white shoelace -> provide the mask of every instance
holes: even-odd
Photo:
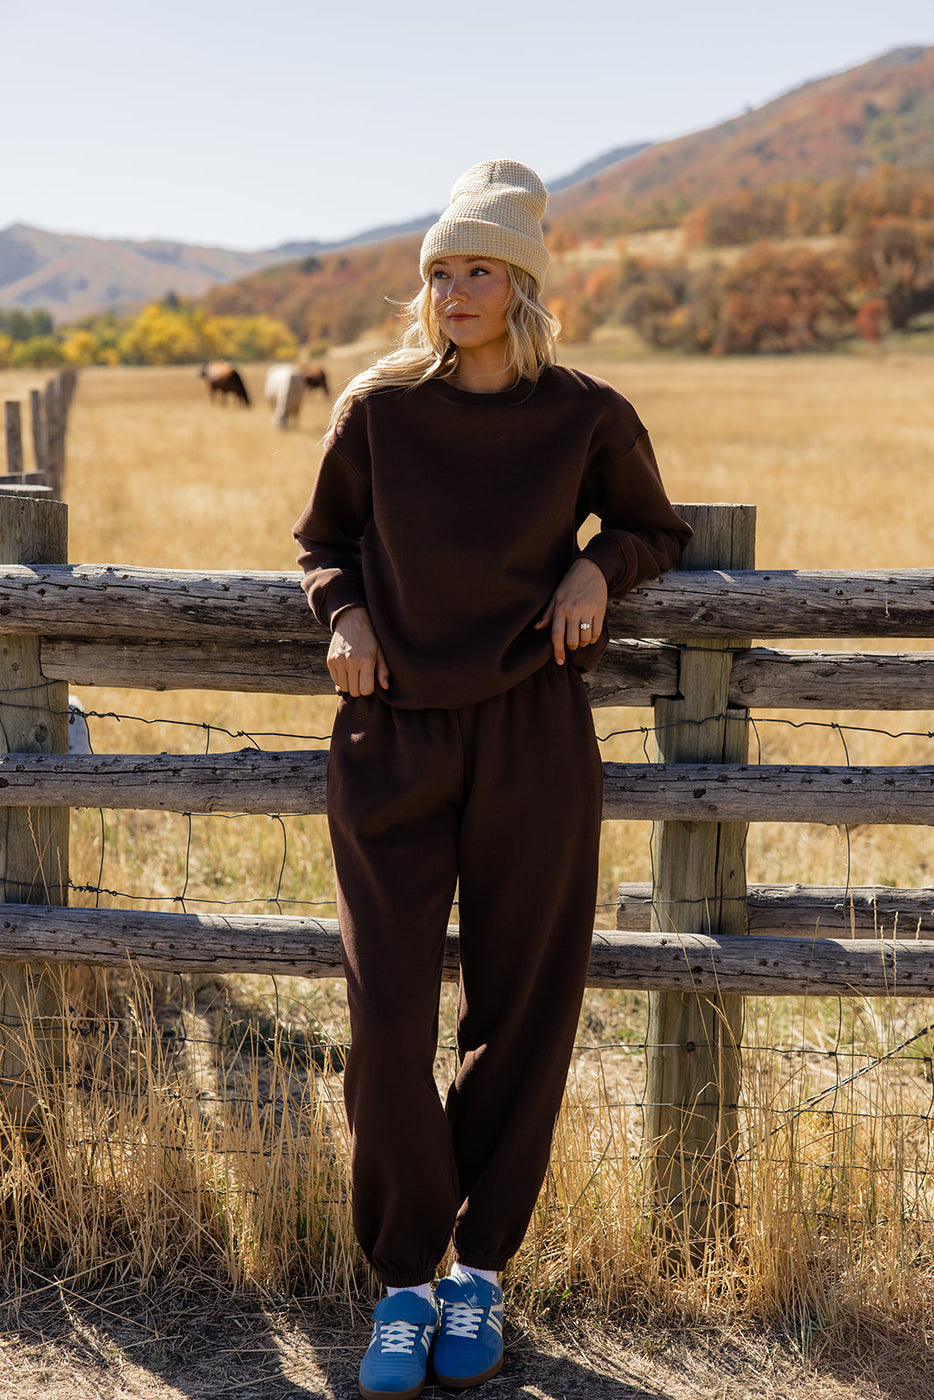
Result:
[[[377,1325],[381,1352],[406,1353],[412,1353],[420,1330],[418,1325],[401,1321],[397,1321],[390,1323],[381,1323]]]
[[[476,1339],[483,1316],[484,1309],[470,1306],[466,1304],[445,1302],[443,1309],[443,1329],[448,1335],[472,1339]]]

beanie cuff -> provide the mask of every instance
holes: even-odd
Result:
[[[441,221],[428,230],[422,245],[420,259],[420,270],[423,281],[427,281],[431,263],[446,256],[458,255],[496,258],[525,270],[535,280],[539,293],[543,288],[550,257],[541,240],[528,237],[513,229],[476,219],[463,219],[454,221]]]

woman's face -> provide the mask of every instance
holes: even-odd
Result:
[[[433,262],[429,273],[432,309],[440,327],[454,344],[463,351],[483,350],[501,344],[505,350],[507,339],[507,311],[512,298],[512,290],[506,262],[494,258],[451,255]]]

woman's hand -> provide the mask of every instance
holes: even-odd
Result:
[[[377,639],[367,608],[357,605],[340,613],[334,626],[327,658],[328,669],[337,689],[354,697],[369,695],[374,692],[374,681],[386,690],[389,683],[389,668]]]
[[[577,558],[558,586],[544,615],[534,626],[540,630],[550,626],[554,658],[559,665],[564,665],[566,649],[575,650],[580,646],[585,646],[600,636],[603,627],[608,597],[606,578],[597,564],[587,558]]]

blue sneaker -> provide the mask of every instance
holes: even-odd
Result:
[[[435,1305],[411,1291],[403,1291],[381,1299],[374,1312],[374,1324],[370,1345],[361,1363],[359,1375],[359,1391],[366,1400],[413,1400],[424,1388],[431,1345],[438,1323],[438,1313]]]
[[[435,1294],[441,1301],[440,1325],[433,1352],[432,1365],[435,1378],[440,1385],[456,1389],[479,1385],[499,1373],[503,1363],[503,1296],[501,1287],[474,1276],[468,1279],[450,1276],[438,1281]]]

